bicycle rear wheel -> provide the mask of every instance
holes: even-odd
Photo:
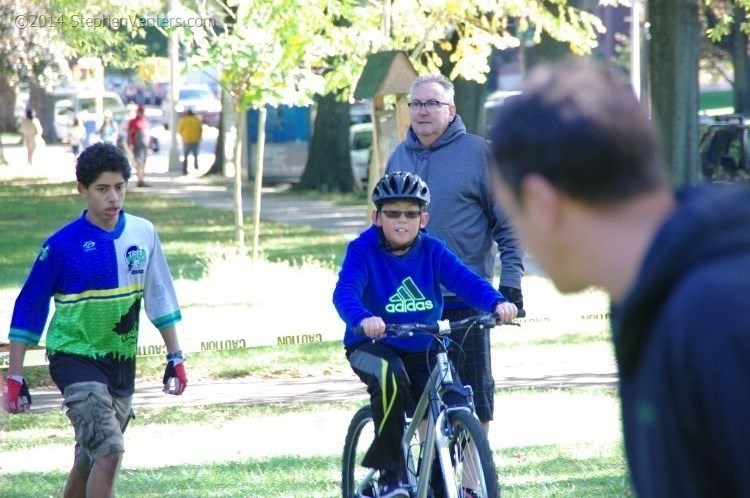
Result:
[[[457,410],[448,413],[448,423],[450,424],[449,451],[452,465],[450,471],[443,469],[443,474],[445,485],[456,490],[456,496],[465,497],[464,490],[472,490],[479,498],[497,498],[500,494],[492,454],[486,434],[480,423],[469,411]]]
[[[369,405],[361,408],[355,413],[349,425],[345,442],[342,459],[342,498],[357,498],[369,492],[372,497],[372,490],[376,489],[378,474],[372,470],[361,465],[362,459],[373,441],[375,433],[371,409]]]

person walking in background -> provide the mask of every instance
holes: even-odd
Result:
[[[3,391],[3,407],[10,413],[28,412],[31,401],[23,367],[26,348],[38,344],[46,326],[50,301],[54,300],[55,311],[48,327],[45,341],[51,378],[63,395],[66,412],[75,432],[74,463],[62,496],[69,497],[112,497],[124,449],[123,433],[133,415],[132,404],[136,371],[136,356],[142,301],[148,318],[160,332],[167,351],[163,387],[166,394],[182,395],[187,385],[185,366],[175,326],[182,318],[167,262],[153,224],[147,220],[125,213],[123,208],[131,167],[125,154],[113,145],[99,143],[86,148],[79,156],[76,168],[77,190],[88,206],[82,215],[57,231],[44,242],[15,303],[10,326],[10,349],[8,374]]]
[[[129,121],[127,130],[128,132],[128,145],[132,153],[136,168],[137,182],[137,187],[147,187],[145,180],[145,169],[150,139],[150,125],[145,116],[145,109],[143,105],[139,105],[136,112],[136,116]]]
[[[183,145],[184,157],[182,165],[182,171],[183,175],[188,175],[188,157],[192,152],[194,159],[193,165],[195,170],[198,170],[198,156],[202,134],[202,120],[196,115],[192,109],[188,109],[184,115],[180,117],[178,125],[178,133],[182,139]]]
[[[33,160],[36,150],[44,146],[45,142],[42,136],[43,130],[41,123],[31,108],[27,108],[24,119],[21,121],[19,131],[22,136],[27,152],[27,164],[31,167],[33,164]]]
[[[406,140],[398,146],[387,162],[386,173],[401,171],[416,173],[427,183],[432,194],[432,201],[428,209],[430,217],[430,233],[445,241],[450,249],[467,265],[479,274],[492,281],[495,261],[497,255],[495,246],[499,249],[501,266],[499,291],[520,309],[524,308],[520,282],[523,275],[523,251],[505,214],[496,208],[487,180],[487,143],[480,137],[468,134],[460,116],[456,114],[453,84],[442,75],[426,75],[416,79],[410,90],[411,101],[409,105],[411,122]],[[452,337],[456,347],[451,351],[452,359],[462,379],[471,386],[474,392],[477,415],[487,430],[494,415],[494,380],[492,374],[489,335],[477,330],[469,333],[455,332]],[[471,307],[452,293],[445,291],[443,319],[457,320],[477,314]]]
[[[746,187],[707,185],[685,188],[676,193],[670,188],[656,127],[619,68],[583,59],[571,59],[551,65],[539,65],[529,76],[520,95],[506,100],[492,129],[493,179],[499,199],[538,260],[562,292],[578,292],[590,286],[602,287],[610,294],[612,335],[618,364],[624,440],[634,491],[639,498],[728,497],[750,496],[750,228],[750,192]]]
[[[99,130],[99,133],[101,141],[106,144],[117,145],[119,132],[119,128],[113,117],[113,113],[110,111],[105,111],[103,123]]]
[[[74,164],[81,150],[81,143],[85,140],[86,134],[85,128],[77,117],[72,120],[72,122],[68,132],[68,143],[70,144],[72,152],[74,156]]]

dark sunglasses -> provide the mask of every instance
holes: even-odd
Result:
[[[411,211],[389,210],[380,210],[387,218],[392,219],[399,219],[403,215],[408,219],[416,219],[420,217],[423,211]]]

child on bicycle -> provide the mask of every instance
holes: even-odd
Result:
[[[396,172],[383,177],[373,190],[372,199],[376,209],[373,215],[373,225],[348,245],[333,296],[334,305],[346,325],[344,344],[347,357],[353,370],[368,387],[376,435],[361,464],[379,471],[379,494],[380,498],[409,497],[406,485],[406,466],[401,446],[406,412],[413,411],[415,402],[429,379],[431,365],[426,360],[426,353],[436,348],[432,336],[421,334],[403,338],[383,337],[386,323],[435,323],[440,319],[443,306],[441,285],[453,292],[476,309],[496,313],[502,322],[510,322],[516,317],[517,309],[485,279],[463,264],[442,242],[423,231],[429,219],[426,208],[430,200],[429,188],[417,174]],[[354,335],[355,327],[362,327],[365,335]]]
[[[75,432],[74,462],[63,496],[114,496],[114,484],[124,450],[123,432],[132,416],[131,400],[134,390],[135,366],[141,302],[145,303],[145,314],[160,331],[167,350],[164,389],[166,393],[180,395],[188,384],[175,326],[181,316],[168,266],[154,227],[149,221],[123,212],[123,205],[131,170],[127,156],[114,145],[99,143],[84,150],[77,159],[76,172],[78,193],[87,201],[87,208],[80,217],[63,227],[46,240],[16,301],[11,323],[9,369],[3,392],[3,407],[11,413],[28,412],[31,400],[22,371],[26,347],[38,345],[46,324],[50,300],[54,297],[55,311],[47,330],[46,343],[51,377],[63,395],[68,417]]]

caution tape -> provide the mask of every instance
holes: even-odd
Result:
[[[324,334],[304,334],[280,336],[276,336],[276,344],[256,343],[254,344],[245,339],[222,339],[202,341],[196,344],[189,343],[181,348],[185,354],[209,351],[248,349],[274,345],[279,346],[288,346],[324,342]],[[24,366],[41,366],[49,364],[46,350],[40,349],[32,349],[26,351]],[[149,344],[137,346],[136,357],[161,356],[168,354],[165,344]],[[9,352],[0,352],[0,369],[7,369],[9,365]],[[335,338],[329,338],[325,340],[341,340],[341,333]]]
[[[341,340],[343,335],[343,325],[337,325],[324,332],[316,332],[296,334],[261,334],[257,333],[240,337],[211,338],[210,340],[201,340],[196,338],[196,334],[180,333],[181,348],[186,354],[213,351],[248,349],[263,347],[286,347]],[[588,322],[590,326],[599,328],[604,322],[609,322],[610,315],[607,311],[596,313],[587,313],[574,316],[544,316],[534,315],[516,320],[527,330],[538,328],[546,330],[552,328],[569,327],[574,323],[583,324]],[[166,347],[162,342],[159,334],[153,329],[142,332],[136,352],[137,357],[162,356],[167,354]],[[24,366],[41,366],[49,363],[45,349],[26,350]],[[0,352],[0,370],[9,368],[9,352]],[[580,326],[581,331],[590,327]]]

